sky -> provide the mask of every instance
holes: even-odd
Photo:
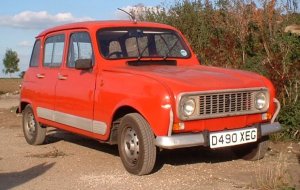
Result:
[[[80,0],[27,0],[23,1],[17,0],[8,0],[1,2],[0,13],[0,78],[5,77],[9,77],[9,75],[4,75],[3,71],[3,59],[7,49],[11,49],[17,52],[20,60],[19,65],[20,71],[25,71],[28,67],[29,62],[33,45],[35,40],[35,36],[45,29],[54,26],[66,23],[89,20],[105,20],[128,19],[128,16],[116,9],[121,8],[128,10],[133,7],[140,4],[148,7],[152,7],[160,5],[165,1],[161,0],[153,0],[149,1],[143,0],[88,0],[84,1]],[[18,73],[17,73],[11,76],[18,76]]]

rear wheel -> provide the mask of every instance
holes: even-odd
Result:
[[[245,160],[254,161],[262,159],[265,155],[268,149],[269,143],[268,137],[262,137],[258,142],[249,144],[241,145],[237,147],[233,147],[233,151],[238,157],[243,159]]]
[[[28,144],[34,145],[38,145],[43,144],[45,139],[46,133],[46,128],[41,127],[37,121],[36,121],[33,110],[31,105],[27,105],[23,111],[23,130],[24,136]]]
[[[122,162],[124,166],[128,172],[137,175],[142,175],[149,174],[153,169],[155,164],[156,158],[156,148],[154,142],[154,136],[152,131],[149,125],[145,119],[139,114],[135,113],[131,113],[124,116],[121,122],[120,126],[118,130],[118,146],[119,152]]]

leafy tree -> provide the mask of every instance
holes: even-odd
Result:
[[[19,60],[17,52],[16,52],[11,49],[7,49],[9,50],[6,50],[5,56],[3,60],[3,64],[5,68],[3,69],[3,73],[8,74],[9,74],[11,78],[11,75],[11,74],[19,71],[19,66],[18,64],[20,60]]]

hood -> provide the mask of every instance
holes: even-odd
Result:
[[[159,66],[128,66],[120,68],[114,68],[114,72],[123,72],[141,75],[151,78],[158,81],[162,83],[172,90],[174,94],[177,94],[183,92],[201,91],[212,90],[231,89],[244,88],[261,87],[265,87],[263,77],[257,74],[245,71],[230,69],[226,69],[214,67],[198,65],[188,66]]]

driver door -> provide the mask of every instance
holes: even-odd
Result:
[[[85,70],[81,70],[75,69],[75,64],[76,60],[81,59],[93,59],[93,53],[92,44],[90,38],[89,33],[85,31],[78,31],[70,34],[68,50],[68,54],[66,62],[66,66],[60,70],[57,84],[56,89],[56,95],[55,108],[57,115],[56,120],[60,123],[65,125],[66,129],[76,132],[87,134],[89,137],[94,132],[101,134],[101,130],[94,130],[93,114],[94,104],[94,98],[96,78],[96,73],[94,69]]]

